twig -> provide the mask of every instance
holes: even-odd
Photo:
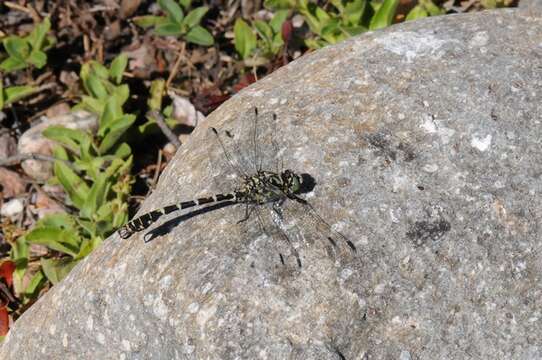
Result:
[[[83,37],[83,46],[85,54],[87,54],[89,52],[90,46],[90,42],[89,38],[87,34],[84,34]]]
[[[176,75],[177,74],[180,63],[184,56],[185,50],[185,45],[184,41],[181,45],[181,48],[178,56],[174,65],[166,82],[166,89],[170,87],[169,86],[171,82]]]
[[[27,6],[29,7],[22,6],[16,3],[9,1],[4,2],[4,4],[9,8],[23,12],[27,14],[32,18],[35,23],[39,23],[42,20],[40,16],[34,8],[30,5]]]
[[[27,103],[31,105],[37,103],[42,100],[42,99],[45,94],[42,93],[46,90],[56,88],[57,84],[53,82],[42,85],[41,86],[40,85],[32,95],[37,94],[39,93],[42,97],[38,96],[34,98],[27,101]]]
[[[4,282],[5,281],[0,281],[0,293],[2,293],[8,301],[8,303],[18,304],[20,303],[12,294],[10,290]],[[7,304],[6,302],[5,304],[1,304],[2,306],[6,306]]]
[[[177,137],[171,130],[167,125],[163,117],[158,111],[154,110],[149,112],[149,116],[154,119],[161,130],[168,139],[175,147],[177,150],[181,145],[181,143]]]
[[[31,15],[31,10],[27,8],[16,3],[10,1],[6,1],[4,4],[9,8],[27,13],[29,15]]]
[[[6,159],[0,160],[0,166],[13,166],[18,164],[23,161],[31,159],[34,160],[48,161],[52,162],[56,161],[60,161],[71,167],[73,167],[72,163],[66,160],[58,159],[51,156],[41,154],[33,153],[29,153],[27,154],[20,154],[9,157]]]
[[[154,190],[155,187],[159,177],[161,168],[162,160],[162,151],[161,148],[158,152],[158,158],[154,175],[152,181],[151,186],[151,190]]]
[[[257,70],[255,66],[253,66],[252,68],[252,72],[256,83],[258,81],[258,77]]]

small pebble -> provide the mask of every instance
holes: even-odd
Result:
[[[24,208],[23,200],[19,199],[13,199],[9,201],[5,203],[4,203],[0,209],[0,215],[4,217],[8,217],[13,219],[23,212]]]

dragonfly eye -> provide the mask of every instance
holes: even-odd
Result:
[[[301,186],[301,180],[299,176],[293,172],[289,170],[286,170],[283,174],[283,181],[289,192],[293,194],[299,193]]]

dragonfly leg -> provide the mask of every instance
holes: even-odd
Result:
[[[245,216],[241,219],[237,221],[237,224],[243,223],[243,222],[247,221],[250,217],[252,213],[253,212],[255,207],[250,205],[248,202],[245,207]]]

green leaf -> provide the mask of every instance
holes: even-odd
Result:
[[[312,3],[308,3],[305,1],[300,1],[299,5],[298,10],[303,17],[307,23],[311,31],[316,34],[320,34],[322,28],[325,24],[314,15],[313,16],[313,12],[316,11],[316,5]]]
[[[234,41],[235,47],[237,51],[243,60],[249,57],[256,46],[256,37],[252,30],[245,21],[238,17],[234,26]]]
[[[182,22],[182,26],[186,29],[190,29],[199,24],[204,15],[208,12],[209,8],[205,6],[203,6],[195,9],[189,12],[186,16]]]
[[[150,110],[160,110],[162,106],[162,99],[165,92],[165,83],[166,83],[164,79],[156,79],[151,82],[150,91],[150,96],[148,100],[147,99],[147,104]],[[0,108],[1,110],[1,105]]]
[[[109,76],[109,71],[105,66],[100,63],[96,61],[90,61],[91,71],[90,73],[93,74],[103,80],[108,80]]]
[[[155,27],[154,31],[157,35],[164,36],[176,36],[181,34],[182,33],[182,29],[180,24],[173,22],[166,22],[168,23],[161,24]]]
[[[78,260],[73,260],[68,258],[58,259],[51,259],[41,258],[40,262],[43,271],[48,280],[54,285],[55,285],[68,275],[69,273],[78,262]]]
[[[130,146],[126,143],[123,143],[119,145],[115,150],[114,156],[117,158],[122,159],[124,159],[131,155],[131,150]]]
[[[102,114],[100,117],[100,124],[98,132],[98,135],[103,137],[107,131],[113,124],[117,119],[123,115],[123,111],[116,96],[112,96],[106,103]]]
[[[96,76],[95,73],[91,73],[88,78],[87,81],[89,92],[93,97],[99,99],[104,100],[108,98],[108,93],[100,77]]]
[[[363,26],[352,26],[348,27],[342,27],[341,29],[345,32],[350,36],[358,35],[359,34],[368,31],[368,29]]]
[[[50,139],[58,142],[64,145],[71,151],[77,154],[79,153],[79,144],[86,142],[92,142],[90,135],[81,130],[71,129],[61,126],[50,126],[42,132],[44,136]]]
[[[131,168],[133,164],[133,157],[131,154],[130,156],[126,158],[123,162],[122,166],[118,169],[117,173],[120,175],[129,175],[130,173]],[[128,194],[130,193],[130,184],[127,184],[127,189],[125,193]]]
[[[117,141],[130,126],[134,123],[136,118],[135,115],[129,114],[125,114],[117,120],[109,127],[109,131],[100,144],[98,150],[100,154],[105,154]]]
[[[87,159],[76,160],[75,164],[80,171],[86,172],[87,177],[90,177],[94,182],[101,172],[101,168],[104,164],[105,160],[103,157],[98,156],[94,156]]]
[[[105,100],[102,100],[98,99],[88,96],[82,96],[82,100],[80,104],[83,108],[95,114],[99,115],[103,112],[105,105]]]
[[[76,258],[78,260],[82,259],[88,255],[98,247],[103,241],[104,240],[100,237],[93,237],[90,239],[85,239]]]
[[[180,24],[183,20],[183,16],[184,18],[183,12],[181,8],[175,1],[171,0],[158,0],[158,3],[161,8],[168,14],[168,16],[178,24]]]
[[[386,27],[392,24],[395,14],[396,9],[399,2],[399,0],[385,0],[378,9],[375,14],[371,20],[369,27],[370,30],[374,30]]]
[[[56,38],[53,36],[46,36],[46,38],[44,42],[44,44],[41,50],[44,51],[48,50],[56,44]]]
[[[5,99],[3,85],[3,81],[1,77],[0,78],[0,112],[3,108],[5,103]]]
[[[146,16],[141,16],[135,17],[132,19],[136,25],[141,26],[139,27],[145,28],[158,25],[164,18],[162,17],[148,15]]]
[[[185,36],[186,41],[200,45],[205,46],[210,46],[214,44],[214,39],[210,33],[204,28],[198,25],[190,29]]]
[[[268,43],[270,43],[272,39],[273,35],[273,30],[268,24],[264,22],[259,20],[254,20],[253,24],[261,38],[265,40]]]
[[[340,32],[339,25],[339,19],[334,19],[330,21],[322,28],[321,32],[321,36],[326,40],[331,43],[333,43],[338,42],[336,38]]]
[[[116,200],[112,200],[114,201],[109,201],[103,204],[101,208],[98,211],[96,215],[100,222],[105,222],[111,225],[113,225],[116,209]],[[104,230],[107,230],[106,227],[101,227],[100,230],[103,233]],[[111,229],[113,229],[113,226],[111,226]]]
[[[317,6],[314,13],[316,17],[319,21],[320,22],[324,24],[328,21],[331,20],[331,16],[323,9],[322,8]]]
[[[281,33],[283,23],[285,22],[289,15],[289,10],[280,10],[275,13],[273,17],[269,23],[274,33]]]
[[[305,39],[305,41],[304,41],[306,46],[312,49],[318,49],[323,47],[327,45],[327,44],[325,41],[317,39]]]
[[[50,29],[51,25],[49,17],[47,17],[39,24],[37,24],[27,38],[31,45],[34,50],[38,50],[42,49],[47,33]]]
[[[122,201],[118,199],[115,199],[112,204],[113,208],[113,214],[114,218],[112,224],[114,229],[117,229],[128,221],[128,208],[127,203]]]
[[[32,230],[27,234],[25,236],[27,242],[37,244],[43,245],[53,250],[61,252],[71,256],[75,257],[79,251],[79,247],[81,240],[76,232],[72,230],[64,230],[52,227],[39,227]]]
[[[117,173],[119,169],[123,167],[125,161],[120,158],[115,158],[111,156],[112,160],[110,166],[108,166],[105,172],[106,177],[111,178],[111,177],[115,177],[118,175]]]
[[[128,100],[130,93],[129,86],[126,84],[122,84],[124,85],[117,86],[112,90],[111,95],[116,97],[118,101],[120,106],[122,107],[124,103]]]
[[[118,55],[113,61],[110,68],[109,73],[110,76],[116,84],[120,84],[124,72],[127,65],[128,61],[127,55],[123,53],[123,54]]]
[[[45,66],[47,62],[47,58],[46,54],[42,51],[38,50],[33,50],[27,59],[27,62],[33,65],[37,68],[40,69]]]
[[[24,295],[29,298],[33,299],[37,297],[39,293],[46,283],[46,278],[43,272],[40,270],[32,276],[32,277],[26,288],[24,290]]]
[[[343,18],[347,25],[352,26],[356,26],[360,24],[367,2],[366,0],[354,0],[354,1],[347,3],[345,7],[345,11],[342,14]]]
[[[46,216],[37,222],[36,227],[52,227],[61,229],[72,230],[76,230],[76,224],[74,218],[70,215],[66,213],[55,213]]]
[[[5,49],[9,56],[16,59],[24,62],[27,57],[29,56],[30,52],[30,47],[28,42],[19,37],[13,36],[3,39],[3,44]]]
[[[86,198],[88,196],[89,188],[87,184],[70,168],[62,162],[56,161],[54,165],[54,172],[59,181],[64,188],[68,195],[70,199],[76,207],[80,209],[83,205]]]
[[[277,54],[281,48],[284,44],[284,41],[281,33],[276,33],[273,38],[273,40],[271,46],[271,50],[273,54]]]
[[[180,4],[184,9],[188,9],[191,6],[192,0],[178,0]]]
[[[420,3],[425,9],[430,16],[436,16],[445,14],[445,10],[440,8],[436,5],[435,5],[433,1],[429,0],[420,0]]]
[[[82,81],[83,85],[84,88],[87,94],[90,94],[90,91],[88,82],[88,78],[91,72],[91,67],[89,62],[82,64],[81,69],[79,75]]]
[[[13,274],[15,291],[17,293],[22,293],[24,289],[23,288],[23,278],[27,269],[28,263],[28,244],[24,236],[20,236],[15,242],[12,246],[10,254],[10,258],[15,262],[16,268]]]
[[[80,217],[76,219],[79,226],[82,230],[85,236],[85,240],[87,235],[92,237],[96,235],[96,223],[93,221],[86,220]]]
[[[296,0],[265,0],[263,5],[267,8],[272,9],[294,9],[296,6]]]
[[[9,72],[18,70],[23,69],[27,67],[27,64],[22,60],[17,59],[12,57],[10,57],[6,59],[1,63],[0,64],[0,69]]]
[[[118,198],[103,205],[98,211],[98,217],[103,220],[100,223],[100,230],[102,234],[107,234],[111,231],[125,224],[128,219],[127,213],[127,207],[126,203],[119,200]]]
[[[41,270],[39,271],[33,275],[28,284],[24,290],[24,296],[28,298],[33,299],[37,298],[39,293],[43,288],[46,284],[47,280],[44,273]]]
[[[5,93],[4,104],[7,105],[13,103],[17,101],[38,91],[38,89],[34,87],[30,86],[13,86],[5,89]],[[0,109],[3,107],[0,102]],[[0,87],[0,93],[2,92]]]
[[[86,137],[80,142],[79,147],[79,155],[81,160],[88,160],[92,159],[95,154],[94,150],[93,141],[89,135],[88,137]]]
[[[429,15],[423,6],[419,5],[417,5],[409,11],[408,15],[406,17],[406,21],[410,21],[418,19],[427,17]]]
[[[106,192],[107,178],[102,174],[98,175],[91,187],[89,193],[84,202],[84,204],[81,210],[81,216],[88,219],[93,219],[93,216],[96,211],[103,203],[107,194]]]
[[[55,158],[60,160],[64,160],[68,161],[69,159],[69,158],[68,154],[63,146],[59,145],[54,145],[52,151]]]

